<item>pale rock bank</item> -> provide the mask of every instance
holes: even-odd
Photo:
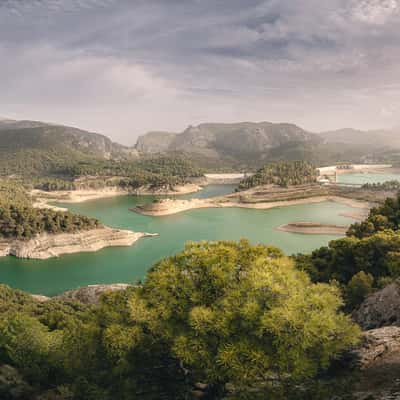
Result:
[[[78,301],[85,304],[94,304],[98,303],[102,295],[105,293],[120,291],[123,291],[133,286],[129,284],[117,283],[116,284],[92,285],[72,290],[65,292],[60,295],[54,298],[58,300],[69,301]]]
[[[107,227],[102,227],[96,229],[74,233],[50,234],[42,234],[28,240],[4,239],[0,239],[0,256],[6,256],[11,255],[19,258],[38,259],[46,259],[66,254],[81,252],[94,252],[106,247],[125,246],[130,246],[142,237],[151,236],[155,236],[155,234],[151,234],[139,232],[134,232],[126,230],[115,229]]]
[[[129,284],[123,283],[116,283],[112,284],[98,284],[90,285],[67,291],[59,295],[53,297],[49,297],[41,295],[31,295],[36,301],[40,302],[44,302],[53,300],[70,301],[77,301],[86,304],[95,304],[99,303],[101,296],[105,293],[115,292],[119,291],[123,291],[133,286]]]

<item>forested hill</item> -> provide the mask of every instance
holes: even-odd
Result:
[[[282,186],[298,185],[316,182],[317,176],[317,171],[314,165],[305,161],[294,161],[292,162],[281,162],[271,163],[266,165],[260,169],[253,175],[243,180],[238,187],[241,189],[248,189],[256,186],[272,184]]]
[[[30,239],[40,234],[45,233],[55,234],[60,233],[74,233],[97,228],[101,226],[100,222],[95,219],[80,215],[73,214],[69,212],[64,212],[54,211],[50,209],[39,209],[32,206],[31,199],[24,188],[13,180],[0,180],[0,241],[4,239],[16,239],[25,240]]]
[[[136,151],[113,142],[105,136],[70,127],[49,124],[33,121],[7,121],[0,121],[0,174],[5,175],[30,173],[35,174],[47,173],[65,162],[70,162],[92,159],[101,159],[105,160],[112,159],[117,160],[135,158]]]

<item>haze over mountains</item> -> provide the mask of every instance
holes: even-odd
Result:
[[[340,143],[357,145],[374,144],[378,147],[385,146],[389,146],[400,147],[400,128],[389,130],[375,130],[363,131],[350,128],[347,128],[338,130],[323,132],[319,134],[327,143]]]
[[[328,162],[332,159],[345,161],[362,159],[378,152],[380,154],[400,148],[400,136],[398,130],[387,131],[383,130],[363,131],[348,129],[318,133],[309,132],[294,124],[262,122],[258,123],[246,122],[230,124],[216,123],[207,123],[189,127],[181,133],[163,132],[151,132],[139,137],[135,146],[129,147],[114,142],[106,136],[71,127],[52,124],[36,121],[16,121],[2,119],[0,123],[0,157],[5,161],[13,154],[13,160],[26,158],[36,162],[52,160],[77,159],[91,158],[121,160],[161,154],[185,154],[200,164],[210,167],[224,166],[234,168],[255,167],[272,160],[293,159],[305,159],[319,163]]]

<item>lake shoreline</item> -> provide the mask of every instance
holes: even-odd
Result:
[[[143,187],[136,190],[125,190],[117,187],[113,187],[101,189],[73,190],[65,191],[55,191],[49,192],[35,189],[30,192],[30,196],[34,199],[33,206],[36,208],[49,208],[58,211],[66,211],[66,209],[49,204],[50,202],[57,203],[73,204],[86,202],[87,201],[110,198],[127,195],[172,195],[170,196],[195,193],[202,190],[202,186],[195,184],[189,184],[185,185],[180,185],[168,190],[164,189],[151,189],[147,187]]]
[[[126,247],[131,246],[140,239],[146,237],[157,236],[157,234],[153,234],[141,232],[135,232],[128,230],[116,229],[108,227],[102,227],[94,229],[72,233],[49,234],[45,233],[28,240],[14,239],[0,239],[0,257],[13,256],[17,258],[28,259],[44,260],[63,255],[68,254],[87,252],[96,252],[107,247]]]
[[[347,205],[353,208],[359,208],[364,210],[368,210],[373,206],[369,202],[337,196],[317,196],[300,199],[273,201],[269,202],[249,203],[244,203],[237,201],[231,201],[226,197],[210,199],[193,199],[189,200],[169,199],[162,200],[158,202],[130,208],[131,211],[144,215],[158,217],[171,215],[195,209],[210,208],[235,208],[258,209],[271,209],[279,207],[284,207],[296,205],[319,203],[329,201]]]

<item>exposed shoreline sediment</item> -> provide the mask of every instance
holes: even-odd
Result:
[[[349,226],[330,224],[326,224],[311,222],[295,222],[280,226],[275,229],[285,232],[305,234],[312,235],[312,234],[319,235],[323,234],[330,235],[345,235],[349,227]]]
[[[154,216],[164,216],[171,215],[190,210],[205,208],[235,208],[258,209],[269,209],[297,205],[319,203],[327,201],[335,202],[347,205],[351,207],[367,210],[372,206],[369,202],[336,196],[317,196],[300,199],[287,200],[252,203],[247,203],[231,200],[226,197],[222,197],[211,199],[193,199],[189,200],[169,199],[162,200],[158,202],[132,208],[130,210],[143,215]]]
[[[34,207],[39,208],[49,208],[60,211],[64,211],[67,209],[54,206],[49,204],[49,202],[58,203],[64,203],[68,204],[77,203],[126,195],[171,195],[171,196],[188,194],[200,191],[202,187],[196,184],[178,185],[171,189],[159,188],[161,189],[152,189],[149,187],[142,187],[135,190],[126,190],[118,187],[114,187],[98,189],[94,189],[59,191],[48,192],[40,190],[33,190],[29,193],[34,200]]]
[[[147,233],[116,229],[108,227],[99,228],[75,233],[47,234],[42,234],[28,240],[12,239],[0,239],[0,256],[14,256],[18,258],[36,259],[41,260],[57,257],[62,255],[83,252],[94,252],[107,247],[118,247],[131,246],[141,238],[158,235]]]

